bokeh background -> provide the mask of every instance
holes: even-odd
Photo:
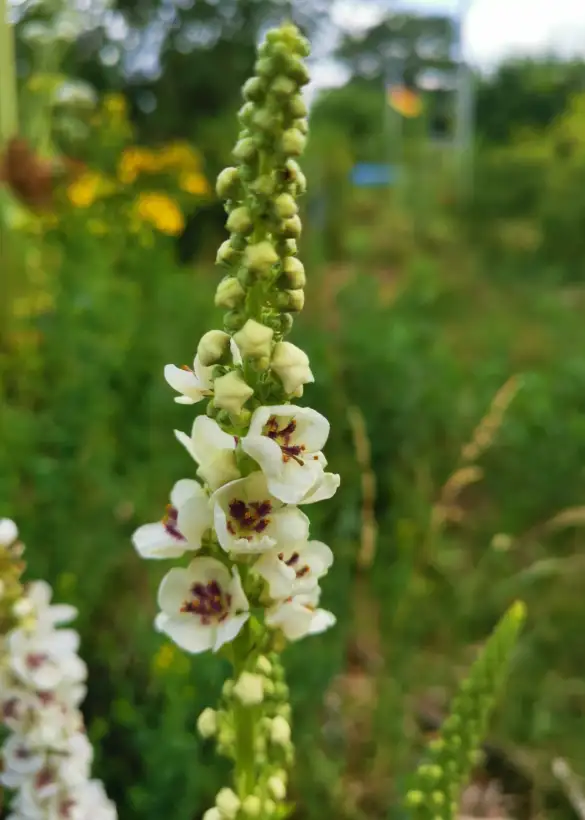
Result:
[[[339,616],[337,629],[286,650],[299,756],[293,786],[298,818],[359,820],[401,817],[400,797],[427,738],[438,727],[456,684],[508,604],[520,596],[528,603],[529,619],[484,758],[462,803],[462,817],[578,817],[555,759],[585,778],[585,609],[584,584],[585,466],[585,14],[574,4],[484,0],[449,8],[430,1],[416,5],[266,0],[76,0],[27,0],[9,9],[15,29],[21,143],[3,144],[4,185],[0,189],[0,513],[17,519],[27,546],[28,576],[50,579],[59,599],[75,603],[91,680],[85,710],[97,767],[124,820],[197,820],[211,803],[228,769],[195,734],[196,715],[217,699],[226,670],[214,657],[189,658],[154,633],[155,590],[165,568],[138,560],[129,541],[134,528],[161,515],[171,484],[194,469],[171,432],[191,426],[191,411],[176,405],[161,375],[165,362],[190,362],[201,334],[219,323],[212,296],[220,274],[213,266],[225,216],[214,194],[214,177],[230,161],[241,85],[252,71],[256,44],[266,27],[290,13],[313,40],[310,143],[304,163],[311,189],[304,204],[302,254],[309,276],[307,306],[291,337],[309,351],[317,381],[304,398],[332,421],[328,460],[344,481],[336,497],[313,511],[313,531],[334,548],[337,561],[325,584],[325,604]]]

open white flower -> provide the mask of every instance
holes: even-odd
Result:
[[[235,454],[236,438],[222,431],[217,422],[206,416],[198,416],[194,421],[190,437],[180,431],[175,430],[175,436],[191,456],[198,464],[197,474],[209,487],[212,491],[227,483],[240,477],[240,472],[237,466]]]
[[[257,471],[244,478],[226,484],[214,493],[211,500],[213,504],[215,528],[219,542],[223,549],[229,552],[250,554],[264,552],[283,542],[301,542],[307,540],[309,529],[309,519],[297,507],[285,505],[268,491],[266,479],[262,472]]]
[[[237,568],[233,568],[233,576],[223,563],[210,557],[200,557],[193,560],[187,568],[173,568],[162,580],[158,595],[158,602],[162,611],[157,618],[157,628],[168,635],[177,645],[191,653],[199,653],[212,648],[215,652],[226,643],[234,639],[249,616],[249,605],[242,588]]]
[[[192,369],[186,365],[179,367],[172,364],[165,365],[164,376],[169,385],[182,395],[174,398],[176,402],[182,404],[194,404],[209,396],[213,395],[213,381],[212,377],[213,365],[204,367],[196,354]],[[230,343],[230,349],[234,365],[242,364],[242,357],[235,342],[231,338]]]
[[[288,640],[295,641],[309,635],[322,633],[336,623],[336,618],[331,612],[317,608],[320,593],[320,589],[316,588],[310,592],[290,597],[277,603],[266,612],[266,624],[271,627],[280,629]]]
[[[171,503],[167,507],[165,515],[161,521],[143,525],[134,532],[132,540],[137,552],[144,558],[162,559],[180,557],[188,551],[197,551],[201,546],[201,541],[205,531],[213,525],[209,498],[204,490],[194,479],[181,479],[175,483],[170,496]]]
[[[317,587],[319,579],[325,575],[333,562],[333,553],[327,545],[318,541],[309,542],[277,547],[261,556],[254,565],[254,570],[264,578],[269,584],[269,592],[272,598],[281,599],[309,592]]]
[[[76,618],[78,613],[76,608],[70,605],[64,604],[51,604],[52,594],[52,588],[46,581],[36,581],[28,585],[26,592],[26,598],[21,600],[28,600],[31,606],[31,612],[37,620],[39,628],[45,626],[51,629],[55,626],[67,623]]]
[[[15,542],[18,536],[18,528],[13,520],[6,518],[2,518],[0,521],[0,547],[9,547]]]
[[[248,433],[242,440],[242,449],[258,462],[266,477],[269,490],[276,497],[286,503],[309,503],[331,497],[339,485],[339,476],[323,472],[327,462],[321,451],[328,438],[330,426],[326,418],[313,409],[291,405],[259,407],[252,416]]]
[[[23,629],[15,629],[9,635],[7,640],[9,656],[8,660],[11,669],[22,682],[40,691],[53,690],[65,681],[75,683],[84,679],[86,674],[85,665],[78,656],[79,634],[73,629],[60,629],[46,633],[44,628],[37,632]]]

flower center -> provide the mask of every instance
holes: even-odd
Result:
[[[190,589],[191,599],[185,602],[181,608],[180,612],[191,613],[199,616],[202,624],[208,625],[215,621],[221,622],[228,616],[232,598],[230,594],[223,592],[219,584],[215,579],[206,584],[199,582],[194,583]]]
[[[299,566],[299,562],[300,556],[298,552],[293,552],[289,558],[285,561],[284,553],[279,553],[278,558],[285,563],[285,565],[295,570],[296,576],[297,579],[306,576],[310,571],[310,567],[306,564]]]
[[[297,428],[297,423],[295,419],[291,419],[285,426],[280,427],[280,422],[276,416],[271,416],[268,420],[263,431],[266,436],[278,443],[281,448],[283,461],[287,462],[292,459],[301,466],[305,464],[301,457],[306,448],[304,444],[292,444],[291,440]]]
[[[35,785],[37,789],[41,789],[52,784],[54,781],[54,774],[52,770],[46,767],[39,771],[35,779]]]
[[[13,697],[3,703],[2,708],[2,714],[4,719],[15,719],[18,715],[18,711],[19,701],[17,697]]]
[[[251,502],[247,503],[241,500],[235,499],[229,503],[230,518],[227,523],[228,531],[233,535],[242,537],[251,540],[253,533],[262,533],[266,528],[270,522],[269,515],[272,510],[272,504],[269,500]]]
[[[186,539],[179,530],[177,525],[178,517],[178,510],[173,505],[169,504],[166,507],[165,515],[162,520],[163,525],[166,531],[170,536],[179,541],[186,541]]]
[[[34,670],[40,668],[48,659],[48,655],[44,653],[29,653],[26,657],[26,664],[29,669]]]

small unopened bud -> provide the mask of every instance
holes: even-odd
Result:
[[[232,232],[245,235],[250,233],[253,229],[253,225],[250,213],[247,207],[241,206],[233,210],[228,217],[226,224],[227,229]]]
[[[276,77],[269,87],[272,94],[279,98],[288,98],[294,95],[297,87],[295,83],[289,78],[283,75]]]
[[[231,697],[233,691],[234,683],[233,679],[227,679],[224,683],[222,689],[222,695],[227,698]]]
[[[312,383],[314,378],[310,368],[308,357],[304,351],[289,342],[280,342],[275,345],[271,362],[271,368],[282,381],[284,389],[287,393],[293,393],[298,387],[308,383]]]
[[[294,119],[302,118],[306,117],[308,112],[306,104],[303,98],[299,93],[290,99],[288,103],[290,113]]]
[[[297,156],[301,155],[305,149],[306,141],[305,135],[297,128],[291,128],[283,132],[281,139],[281,148],[282,152],[288,155]]]
[[[298,213],[298,207],[293,197],[288,193],[281,194],[275,199],[274,204],[275,210],[279,217],[283,219],[289,219]]]
[[[308,123],[306,118],[299,118],[293,122],[293,127],[297,129],[305,136],[308,134]]]
[[[268,816],[273,815],[276,810],[276,806],[274,802],[267,798],[264,802],[264,813]]]
[[[251,102],[246,102],[240,109],[238,112],[238,117],[240,121],[245,125],[249,125],[254,114],[256,110],[255,105]]]
[[[278,126],[276,122],[274,114],[270,110],[263,108],[259,109],[256,109],[253,118],[254,125],[261,131],[274,131]]]
[[[286,284],[289,289],[294,290],[305,287],[306,283],[306,278],[304,266],[300,260],[293,256],[285,257],[283,264],[283,274],[281,278]]]
[[[222,816],[218,808],[214,806],[206,811],[203,816],[203,820],[223,820]]]
[[[243,671],[234,686],[233,693],[244,705],[248,706],[260,704],[264,697],[264,680],[262,676],[252,673]]]
[[[238,169],[234,167],[228,167],[221,171],[217,178],[216,185],[216,191],[219,198],[224,199],[230,199],[236,196],[240,188],[240,179]]]
[[[286,794],[286,785],[278,776],[273,776],[268,779],[267,784],[268,788],[275,800],[281,801],[285,798]]]
[[[200,341],[197,349],[197,353],[200,363],[205,367],[227,361],[230,348],[230,336],[222,330],[212,330],[204,334]]]
[[[214,381],[214,403],[217,408],[225,410],[232,414],[237,415],[242,411],[243,406],[254,393],[253,389],[246,383],[241,373],[237,370],[233,370],[225,375]]]
[[[273,330],[253,319],[248,319],[242,329],[235,334],[234,339],[242,355],[242,356],[256,359],[270,355],[272,351]]]
[[[286,220],[281,224],[280,229],[283,236],[296,239],[301,236],[302,228],[302,224],[300,218],[296,215],[291,218]]]
[[[244,800],[242,804],[242,808],[245,814],[249,817],[255,818],[259,816],[261,812],[262,808],[262,804],[260,798],[255,795],[248,795]]]
[[[241,801],[232,789],[226,788],[221,788],[216,797],[216,806],[219,810],[223,818],[230,820],[234,820],[238,812],[241,805]]]
[[[281,309],[291,312],[299,312],[303,309],[305,298],[303,289],[296,289],[294,290],[287,290],[283,291],[278,294],[278,304]]]
[[[253,192],[260,196],[269,197],[274,193],[275,187],[275,180],[268,174],[263,174],[251,183],[250,188]]]
[[[197,728],[200,735],[204,738],[209,738],[216,734],[217,730],[217,715],[216,711],[210,708],[205,708],[201,713],[197,721]]]
[[[269,58],[263,57],[256,61],[254,68],[255,73],[264,78],[264,77],[269,78],[274,75],[275,70],[273,61]]]
[[[271,674],[272,670],[272,665],[266,656],[262,655],[258,657],[256,664],[256,668],[258,672],[267,676]]]
[[[245,291],[236,277],[225,277],[218,285],[215,296],[215,305],[218,307],[224,307],[229,309],[233,309],[243,301],[245,297]]]
[[[230,240],[225,240],[220,246],[217,252],[216,259],[216,264],[222,264],[229,265],[235,262],[239,256],[239,252],[234,248]]]
[[[257,147],[253,139],[248,137],[238,140],[232,152],[235,158],[243,162],[250,162],[256,155],[257,151]]]
[[[278,715],[272,719],[270,729],[270,739],[275,744],[285,746],[290,743],[291,735],[291,728],[289,723],[281,716]]]
[[[258,77],[252,77],[246,81],[242,89],[242,92],[245,99],[253,102],[257,102],[261,101],[266,92],[267,87],[265,81]]]
[[[259,274],[268,273],[273,265],[278,261],[278,256],[272,244],[266,240],[258,243],[249,245],[246,250],[245,255],[245,261],[249,270]]]
[[[246,321],[245,313],[238,309],[234,309],[226,313],[224,317],[224,326],[228,332],[234,332],[242,328]]]
[[[310,75],[307,67],[303,61],[297,56],[288,55],[286,70],[287,75],[291,77],[298,85],[306,85],[310,80]]]

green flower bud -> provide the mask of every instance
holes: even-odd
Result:
[[[250,234],[253,229],[253,224],[250,212],[247,207],[241,206],[234,209],[230,214],[227,220],[226,225],[227,229],[231,232],[244,235]]]
[[[246,816],[253,818],[255,818],[259,816],[262,810],[262,803],[259,797],[255,795],[247,795],[242,804],[242,809]]]
[[[237,234],[232,234],[229,239],[230,246],[236,251],[240,254],[247,246],[247,241],[244,236],[241,236]]]
[[[267,87],[265,81],[259,77],[252,77],[245,82],[242,91],[245,99],[254,102],[260,102],[263,98],[266,92]]]
[[[304,118],[307,116],[308,112],[307,106],[303,98],[300,94],[295,94],[288,102],[288,106],[290,114],[294,119]]]
[[[273,113],[267,109],[263,108],[255,111],[253,119],[254,125],[259,129],[263,131],[271,132],[275,131],[278,126],[277,122]]]
[[[270,357],[272,350],[273,330],[253,319],[249,319],[239,332],[235,334],[234,339],[243,357],[255,359],[263,357]]]
[[[276,250],[280,257],[296,255],[298,249],[296,241],[293,239],[282,239],[277,239],[276,246]]]
[[[281,310],[292,312],[298,312],[302,310],[304,306],[304,292],[301,288],[296,290],[287,290],[279,292],[276,299],[277,305]]]
[[[241,805],[241,802],[237,795],[230,788],[223,788],[217,793],[215,804],[221,815],[221,817],[227,820],[235,820],[236,817]]]
[[[278,98],[290,98],[295,94],[296,86],[294,82],[289,78],[283,75],[282,75],[275,78],[270,87],[270,91]]]
[[[214,381],[214,402],[217,407],[225,410],[232,414],[239,414],[242,410],[244,405],[255,392],[245,381],[239,370],[233,370]]]
[[[286,786],[284,782],[278,777],[274,775],[268,779],[267,783],[268,789],[272,795],[273,798],[278,801],[282,801],[286,796]]]
[[[301,118],[294,120],[292,127],[297,129],[304,135],[308,135],[308,123],[306,118]]]
[[[298,207],[293,197],[287,193],[283,193],[276,198],[274,202],[275,211],[281,219],[290,219],[298,213]]]
[[[216,191],[219,198],[224,199],[234,198],[238,193],[241,186],[238,169],[234,167],[227,167],[219,173],[216,183]]]
[[[227,361],[230,350],[230,336],[223,331],[217,330],[211,330],[202,336],[197,349],[197,354],[201,363],[205,367]]]
[[[247,102],[238,110],[238,117],[241,123],[246,126],[250,125],[254,116],[256,109],[255,104],[251,102]]]
[[[217,288],[214,301],[216,306],[231,309],[237,307],[245,299],[245,291],[236,277],[229,276],[221,280]]]
[[[283,153],[289,155],[298,156],[302,154],[305,148],[306,142],[306,138],[302,132],[297,128],[290,128],[282,134],[280,146]]]
[[[205,708],[201,713],[197,721],[197,728],[201,736],[205,739],[209,738],[216,734],[217,730],[217,712],[210,708]]]
[[[275,182],[271,175],[265,174],[258,177],[249,185],[252,192],[260,196],[269,197],[275,192]]]
[[[229,239],[223,242],[218,250],[216,257],[216,264],[232,265],[239,257],[239,252],[234,249]]]
[[[257,156],[257,146],[252,138],[247,137],[239,140],[238,141],[235,146],[232,153],[235,158],[242,162],[250,162]]]
[[[300,386],[315,381],[310,368],[308,356],[301,349],[288,342],[278,342],[274,349],[271,364],[271,368],[282,381],[285,392],[292,393]]]
[[[284,259],[283,266],[283,273],[279,281],[286,285],[287,289],[294,290],[304,288],[306,284],[306,278],[304,266],[298,258],[293,256],[289,256]]]
[[[237,276],[238,280],[244,288],[248,288],[255,283],[257,279],[257,275],[254,271],[247,268],[242,268],[238,271]]]
[[[224,326],[228,332],[233,332],[239,330],[245,324],[246,318],[244,313],[240,310],[232,310],[224,315]]]
[[[300,218],[296,215],[291,218],[283,221],[280,226],[280,232],[284,237],[296,239],[300,237],[302,230],[302,224]]]
[[[272,59],[268,57],[262,57],[256,61],[254,68],[255,73],[262,78],[271,78],[275,73],[275,67]]]
[[[275,804],[272,800],[268,799],[264,801],[264,811],[267,816],[271,816],[276,810],[276,806]]]
[[[299,85],[306,85],[310,80],[310,76],[308,68],[301,58],[295,55],[287,54],[286,69],[286,74],[294,80]]]
[[[245,262],[249,270],[261,274],[269,273],[272,267],[279,259],[278,255],[272,244],[267,241],[262,241],[248,246],[245,253]]]

